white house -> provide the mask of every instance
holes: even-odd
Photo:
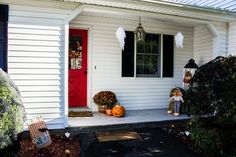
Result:
[[[236,2],[228,0],[219,0],[206,4],[205,0],[199,0],[186,3],[182,0],[175,1],[163,0],[67,0],[0,0],[0,66],[5,69],[19,88],[26,111],[28,119],[37,116],[43,116],[50,128],[64,128],[68,126],[68,107],[88,107],[93,111],[97,111],[97,106],[92,101],[93,96],[100,90],[109,90],[115,92],[119,101],[128,110],[163,108],[167,108],[169,90],[176,86],[182,86],[183,68],[189,59],[193,58],[199,66],[220,55],[225,56],[236,53]],[[139,22],[139,16],[146,35],[145,43],[137,44],[135,40],[134,32]],[[121,50],[120,45],[116,37],[116,31],[120,26],[126,31],[125,50]],[[178,31],[184,35],[183,48],[177,48],[174,42],[174,37]]]

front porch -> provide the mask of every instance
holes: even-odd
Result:
[[[169,122],[174,121],[172,122],[183,120],[187,120],[191,118],[186,115],[187,114],[181,114],[180,116],[176,116],[167,113],[167,109],[164,108],[160,109],[156,109],[136,110],[127,110],[126,113],[125,117],[121,118],[119,118],[108,116],[105,115],[97,112],[93,113],[93,117],[69,117],[68,120],[68,127],[71,128],[76,128],[81,127],[79,128],[90,127],[95,127],[115,125],[128,125],[126,124],[135,125],[141,123],[151,123],[158,122],[160,123],[165,122]]]

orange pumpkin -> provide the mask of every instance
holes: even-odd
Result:
[[[110,116],[114,115],[112,113],[112,109],[106,109],[106,115]]]
[[[113,116],[118,117],[123,117],[125,114],[125,108],[121,105],[116,105],[112,108],[112,112]]]

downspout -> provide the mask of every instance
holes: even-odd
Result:
[[[81,13],[84,9],[84,5],[80,5],[80,6],[67,16],[66,17],[64,20],[64,126],[65,128],[68,127],[68,104],[69,106],[68,101],[68,63],[69,49],[69,45],[68,40],[69,42],[69,25],[70,21],[71,21]]]

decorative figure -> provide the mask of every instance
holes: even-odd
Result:
[[[183,81],[184,85],[184,89],[188,89],[190,82],[192,78],[192,73],[190,71],[186,71],[184,75]]]
[[[177,116],[178,116],[180,111],[181,103],[185,102],[184,101],[182,97],[182,92],[178,89],[176,89],[173,96],[169,99],[170,103],[171,101],[174,102],[174,115]],[[168,113],[172,113],[170,109],[168,112]]]
[[[179,32],[175,35],[175,39],[176,47],[179,48],[183,48],[183,43],[184,37],[182,33],[180,32]]]
[[[125,41],[126,35],[125,30],[121,27],[119,27],[116,32],[116,36],[120,44],[121,49],[124,50]]]

